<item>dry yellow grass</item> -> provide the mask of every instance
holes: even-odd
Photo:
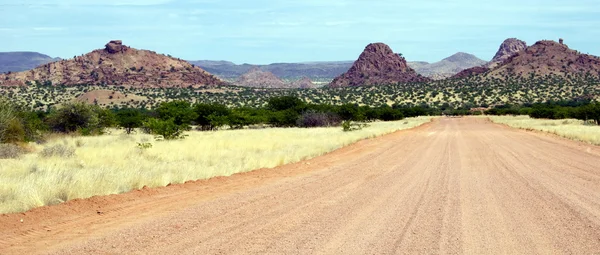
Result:
[[[219,176],[226,176],[262,168],[270,168],[307,159],[327,153],[360,140],[414,127],[430,121],[430,117],[420,117],[393,122],[377,122],[362,130],[351,132],[343,132],[341,128],[319,128],[309,129],[291,128],[283,129],[279,128],[250,130],[237,130],[210,132],[189,132],[188,137],[183,140],[155,142],[152,136],[143,134],[127,135],[116,132],[112,134],[95,137],[63,137],[43,145],[35,145],[35,153],[28,154],[18,159],[0,159],[0,213],[22,212],[40,206],[56,204],[73,199],[127,192],[144,186],[156,187]],[[74,156],[43,156],[44,149],[61,148],[75,148]],[[138,148],[138,143],[152,143],[153,147],[146,149]]]
[[[536,119],[531,118],[528,116],[490,116],[489,119],[494,122],[508,125],[509,126],[522,129],[542,131],[558,135],[570,139],[589,143],[597,145],[600,145],[600,126],[592,125],[586,125],[584,121],[572,119],[560,120]]]

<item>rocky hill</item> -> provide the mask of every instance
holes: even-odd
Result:
[[[506,39],[501,45],[499,49],[493,58],[486,66],[487,68],[491,69],[502,64],[505,61],[519,52],[527,48],[526,42],[520,40],[515,38]]]
[[[264,71],[256,67],[254,67],[246,73],[240,76],[234,84],[237,85],[246,87],[269,88],[282,88],[287,87],[287,84],[282,80],[276,76],[272,72]]]
[[[290,85],[291,88],[300,88],[304,89],[313,88],[317,87],[315,85],[310,78],[306,77],[303,77],[302,79],[295,81],[291,82]]]
[[[353,86],[390,84],[416,82],[425,82],[431,80],[416,73],[413,69],[409,67],[405,59],[401,56],[393,52],[389,46],[383,43],[373,43],[368,45],[358,59],[348,71],[334,79],[329,85],[329,87],[344,87]]]
[[[414,62],[409,62],[408,65],[415,69],[416,72],[424,76],[431,78],[435,80],[439,80],[447,78],[452,76],[466,69],[487,64],[487,62],[478,58],[471,54],[459,52],[438,62],[430,64],[424,64],[416,62],[420,64],[413,64]]]
[[[520,51],[507,59],[498,66],[490,70],[485,76],[501,78],[504,77],[526,77],[537,76],[554,75],[564,77],[571,75],[583,75],[588,73],[594,76],[600,77],[600,58],[591,55],[583,54],[571,49],[566,45],[558,42],[546,40],[540,41]]]
[[[139,50],[123,45],[121,41],[111,41],[102,49],[95,50],[87,54],[67,60],[63,60],[43,65],[31,70],[12,74],[0,75],[0,85],[23,85],[35,82],[57,85],[77,85],[81,84],[94,85],[117,85],[139,87],[198,87],[204,85],[221,85],[225,83],[207,72],[185,61],[146,50]]]
[[[60,58],[53,58],[49,56],[39,53],[35,52],[0,52],[0,73],[15,72],[19,72],[29,70],[44,64],[61,60]]]

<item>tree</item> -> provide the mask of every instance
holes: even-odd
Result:
[[[199,103],[194,106],[194,111],[197,115],[196,124],[200,126],[200,129],[205,131],[214,130],[220,126],[224,125],[223,117],[228,116],[231,112],[225,105],[217,104],[207,104]]]
[[[124,129],[125,129],[126,133],[129,134],[136,128],[142,127],[144,119],[144,115],[138,110],[129,108],[130,109],[124,109],[117,112],[116,116],[116,120],[118,124],[118,126]]]
[[[172,119],[174,123],[180,127],[185,130],[189,130],[191,122],[197,118],[197,115],[192,108],[189,102],[183,101],[174,101],[170,102],[162,103],[156,110],[160,119],[165,121]]]
[[[304,102],[298,98],[293,96],[282,96],[280,97],[274,97],[269,99],[268,104],[268,109],[275,111],[282,111],[290,109],[294,109],[298,112],[302,110],[305,106]]]

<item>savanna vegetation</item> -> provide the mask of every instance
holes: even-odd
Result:
[[[52,86],[40,81],[31,83],[25,87],[8,87],[0,88],[0,92],[21,105],[40,110],[46,110],[54,105],[67,102],[90,91],[108,89],[125,95],[125,98],[100,100],[95,103],[106,108],[137,108],[154,109],[164,102],[169,101],[182,100],[194,103],[219,104],[234,108],[246,107],[257,108],[266,106],[270,98],[284,96],[293,96],[307,103],[333,105],[354,104],[373,107],[397,105],[401,107],[414,107],[418,106],[438,109],[442,111],[450,110],[469,109],[475,107],[487,107],[511,103],[516,105],[568,100],[585,97],[591,97],[596,100],[600,99],[600,80],[597,76],[591,75],[571,75],[564,77],[550,75],[544,76],[535,75],[518,78],[511,77],[489,78],[474,77],[463,79],[451,79],[419,84],[392,84],[377,86],[338,88],[298,89],[267,89],[226,86],[195,88],[131,88],[120,86]]]

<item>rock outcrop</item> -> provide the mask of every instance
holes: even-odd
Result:
[[[329,87],[340,87],[370,85],[381,85],[402,83],[425,82],[430,80],[418,74],[411,68],[407,64],[406,60],[399,54],[395,54],[388,45],[381,43],[374,43],[368,45],[359,57],[348,71],[334,79],[329,85]]]
[[[505,61],[519,52],[527,48],[527,44],[523,41],[515,38],[509,38],[504,41],[501,45],[499,49],[494,57],[485,67],[492,69],[501,64]]]
[[[482,66],[476,66],[478,67],[474,67],[467,69],[466,69],[456,74],[451,77],[453,79],[457,79],[464,78],[476,75],[482,74],[490,70],[489,68]]]
[[[206,85],[224,85],[224,82],[200,68],[185,61],[146,50],[140,50],[128,47],[120,41],[116,40],[106,44],[104,49],[95,50],[87,54],[67,60],[63,60],[43,65],[29,71],[0,75],[0,85],[24,85],[37,82],[55,85],[114,85],[138,87],[198,87]]]
[[[127,49],[127,47],[123,45],[121,40],[114,40],[105,45],[105,50],[110,53],[113,54],[119,53],[122,52]]]
[[[577,75],[584,75],[588,74],[593,76],[600,77],[600,58],[591,55],[583,54],[568,48],[568,46],[554,41],[545,40],[538,42],[507,59],[501,64],[486,74],[487,77],[495,77],[499,78],[506,77],[529,77],[536,76],[540,77],[548,75],[561,76],[563,77]]]

